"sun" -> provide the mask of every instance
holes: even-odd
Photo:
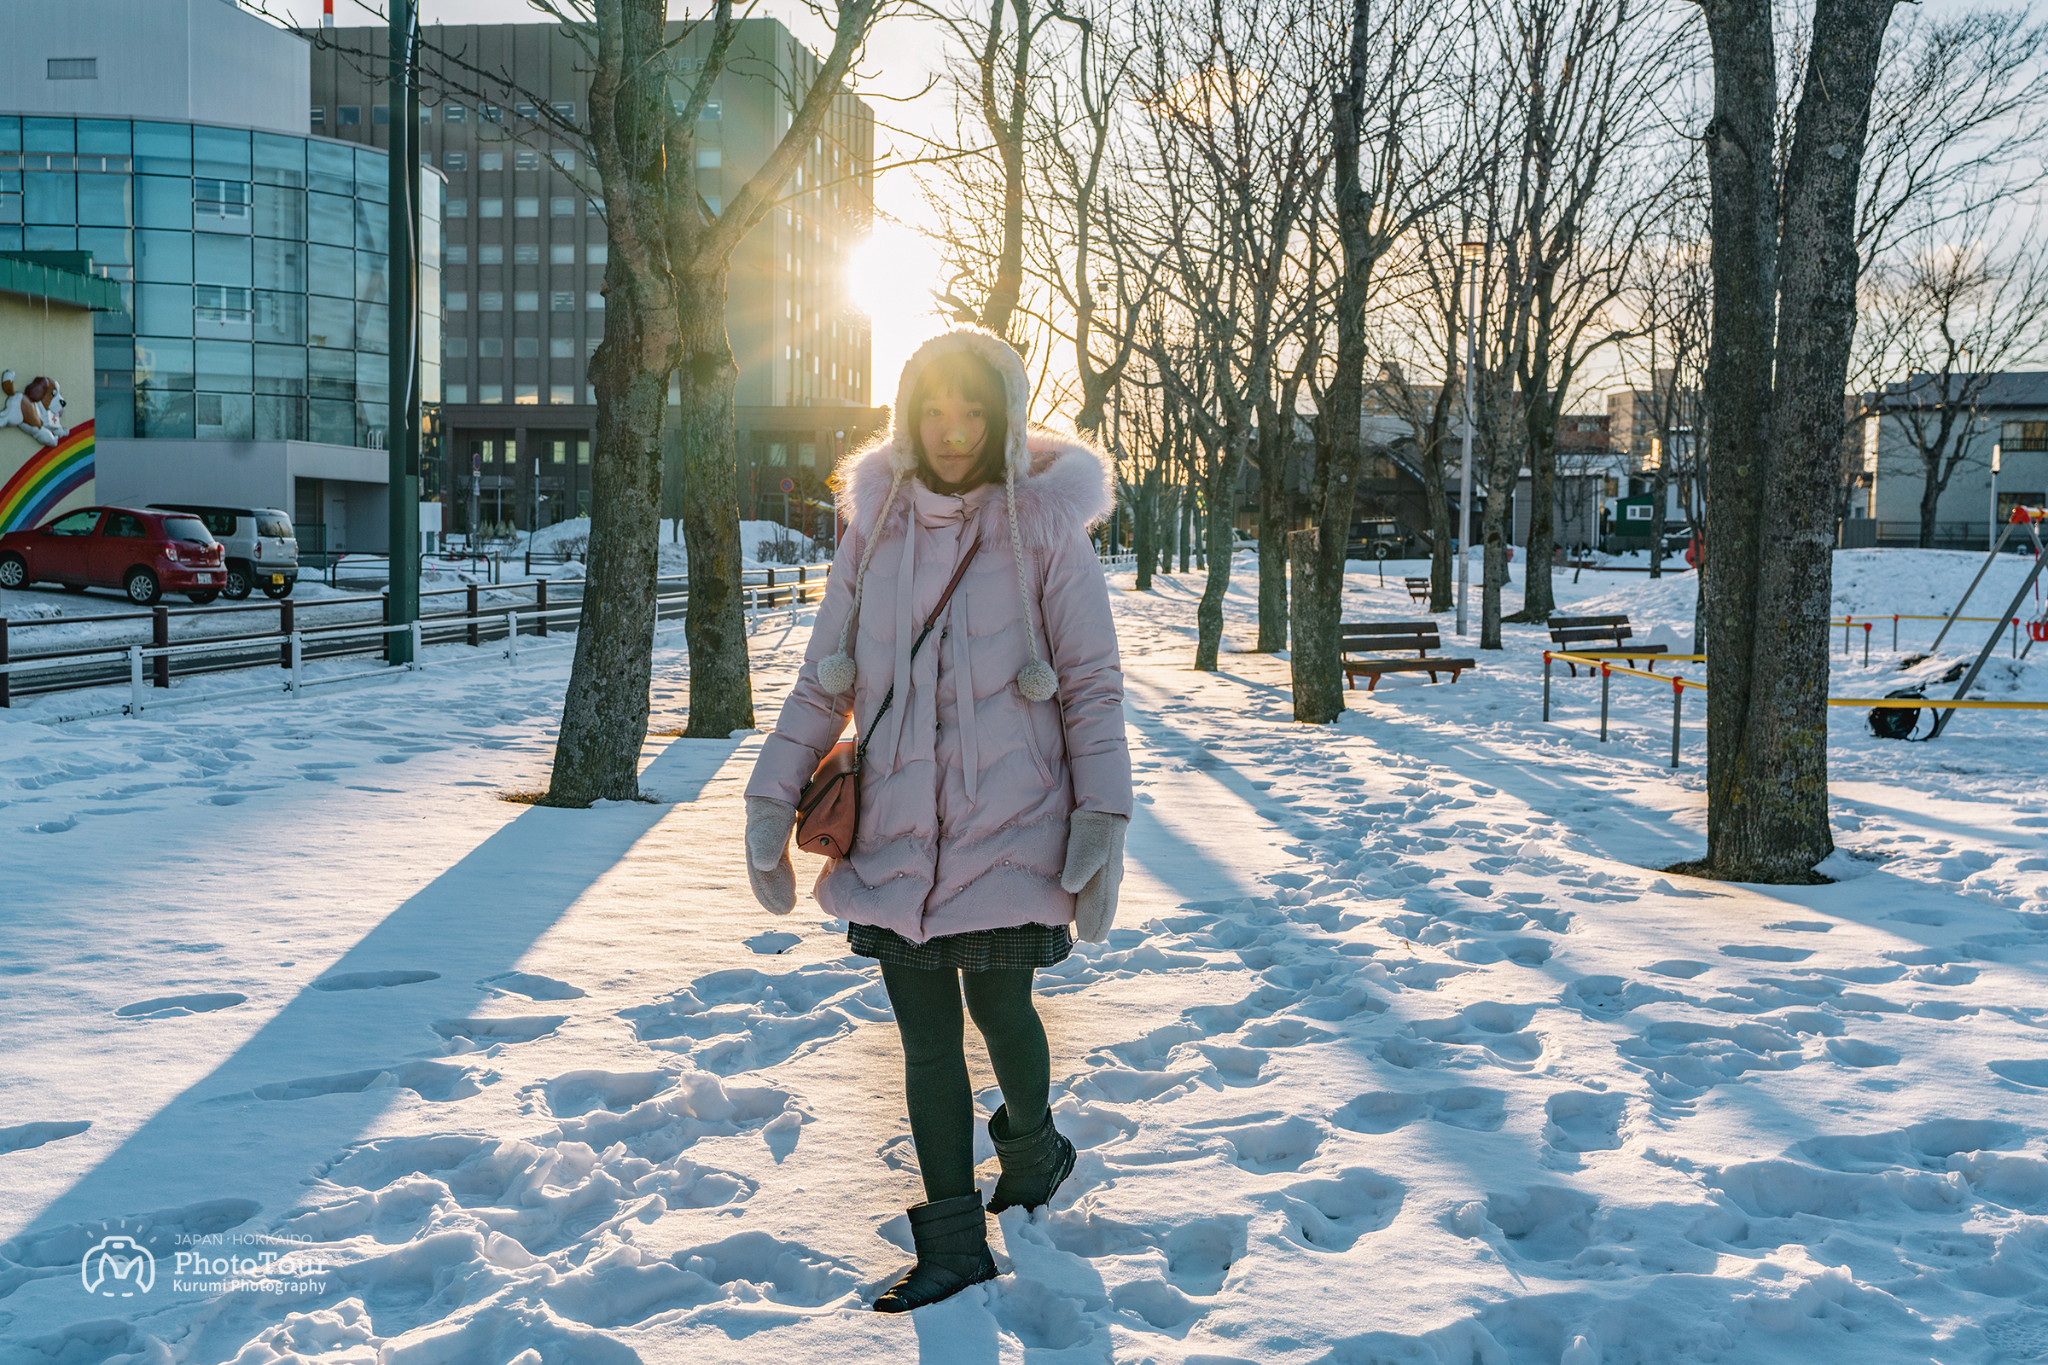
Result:
[[[853,298],[860,310],[877,323],[906,321],[932,312],[931,289],[937,283],[938,259],[925,237],[899,224],[877,221],[870,235],[858,244],[852,254],[849,281]]]

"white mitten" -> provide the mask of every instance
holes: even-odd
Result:
[[[795,879],[787,847],[796,821],[796,809],[788,803],[773,798],[746,797],[747,822],[745,840],[747,865],[751,886],[758,902],[772,914],[788,914],[795,906]]]
[[[1123,858],[1128,816],[1082,810],[1072,815],[1061,888],[1076,895],[1075,922],[1076,933],[1083,941],[1104,942],[1113,923],[1123,871]]]

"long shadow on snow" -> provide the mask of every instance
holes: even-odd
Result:
[[[588,811],[530,807],[392,911],[209,1074],[173,1100],[0,1248],[0,1299],[24,1282],[75,1267],[110,1219],[126,1219],[128,1235],[163,1257],[196,1234],[221,1232],[250,1220],[271,1200],[288,1202],[320,1164],[355,1140],[375,1114],[370,1104],[349,1097],[370,1089],[387,1101],[412,1092],[431,1099],[458,1099],[495,1080],[486,1063],[464,1055],[439,1061],[434,1019],[470,1013],[482,979],[507,971],[677,803],[695,799],[737,745],[678,740],[661,751],[642,773],[643,790],[660,793],[662,802],[619,804]],[[79,1312],[91,1316],[97,1300],[80,1296]]]

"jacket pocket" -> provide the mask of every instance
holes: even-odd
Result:
[[[1036,719],[1039,706],[1051,703],[1033,703],[1023,697],[1012,687],[1009,694],[1014,698],[1017,709],[1018,722],[1023,732],[1025,747],[1031,758],[1042,782],[1049,787],[1053,784],[1053,771],[1036,731]]]

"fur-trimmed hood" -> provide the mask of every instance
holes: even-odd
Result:
[[[1008,418],[1005,445],[1006,482],[1014,483],[1019,532],[1027,542],[1040,547],[1069,527],[1091,527],[1109,514],[1114,500],[1110,462],[1104,454],[1077,437],[1027,425],[1030,391],[1022,360],[1006,342],[983,329],[960,326],[923,343],[903,367],[889,431],[854,456],[841,480],[840,511],[865,540],[874,530],[873,523],[887,495],[892,478],[913,476],[917,463],[912,408],[917,382],[926,367],[941,356],[965,351],[985,361],[1003,378]],[[900,496],[890,515],[890,529],[908,515],[909,501]]]

